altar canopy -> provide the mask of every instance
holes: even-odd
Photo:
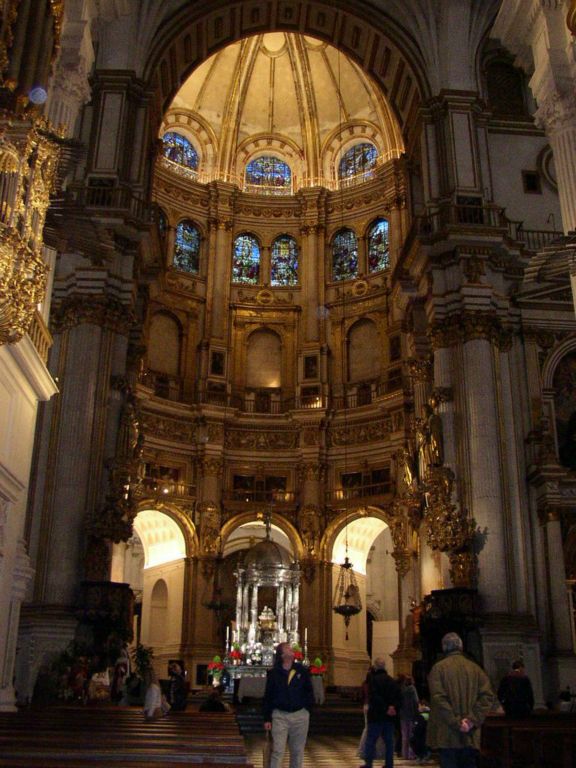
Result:
[[[297,561],[291,561],[287,553],[269,538],[269,528],[265,538],[248,550],[243,563],[239,565],[235,573],[237,581],[236,598],[236,627],[233,633],[233,641],[239,644],[247,659],[252,659],[257,663],[268,665],[273,663],[274,648],[280,642],[299,643],[299,601],[300,569]],[[266,606],[259,612],[259,590],[272,587],[275,598],[274,606]]]

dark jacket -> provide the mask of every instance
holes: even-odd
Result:
[[[512,672],[504,677],[499,686],[497,694],[499,700],[502,705],[507,716],[514,717],[526,717],[531,713],[534,706],[534,697],[532,687],[530,680],[527,676]]]
[[[308,669],[299,663],[293,663],[291,670],[285,670],[281,663],[277,663],[273,668],[268,670],[263,705],[264,722],[270,722],[272,718],[272,710],[277,709],[289,712],[294,712],[304,708],[311,710],[314,702],[314,696],[311,678]]]
[[[430,673],[428,680],[431,697],[431,710],[428,725],[428,745],[433,748],[480,748],[480,727],[495,701],[488,676],[476,663],[464,657],[460,651],[449,654],[442,660],[435,664]],[[472,731],[465,733],[460,732],[460,723],[463,718],[468,718],[475,726]]]
[[[383,722],[387,720],[393,720],[394,716],[387,715],[388,708],[394,705],[397,715],[400,711],[402,700],[401,689],[398,683],[391,677],[387,673],[385,669],[375,669],[369,672],[366,681],[366,686],[368,698],[368,709],[367,718],[369,722]]]

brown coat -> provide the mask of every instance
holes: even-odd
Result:
[[[428,725],[427,740],[428,745],[433,748],[462,748],[467,747],[480,748],[480,727],[495,700],[488,677],[478,665],[467,659],[459,651],[451,654],[433,666],[428,679],[431,698],[431,711]],[[473,722],[475,726],[469,733],[462,733],[459,729],[462,718],[467,718]]]

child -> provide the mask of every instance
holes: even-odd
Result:
[[[412,734],[410,741],[410,745],[416,757],[417,764],[424,764],[430,759],[431,753],[426,744],[427,727],[427,723],[429,715],[429,707],[424,702],[420,706],[420,710],[415,719]]]

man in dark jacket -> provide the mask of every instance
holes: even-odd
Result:
[[[308,731],[310,713],[314,700],[314,694],[310,675],[307,668],[294,661],[294,652],[289,642],[277,645],[274,667],[268,671],[263,704],[264,728],[272,732],[273,744],[270,768],[281,768],[287,741],[290,751],[290,768],[301,768]]]
[[[525,668],[522,661],[518,660],[513,662],[511,673],[505,676],[500,683],[497,694],[498,698],[504,709],[506,715],[509,717],[521,718],[526,717],[532,712],[534,705],[534,696],[531,682],[525,672]]]
[[[365,768],[372,768],[376,743],[381,734],[385,743],[386,755],[385,768],[393,768],[395,728],[395,719],[401,707],[401,689],[397,682],[387,674],[384,659],[379,657],[375,659],[373,666],[367,677],[365,688],[367,696],[367,731],[365,749]]]

